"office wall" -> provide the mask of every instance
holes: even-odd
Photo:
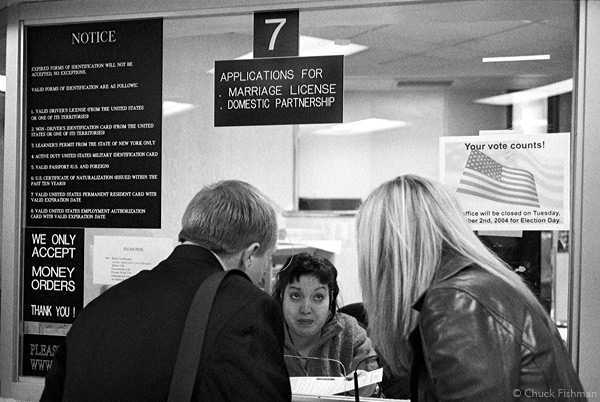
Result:
[[[291,204],[292,191],[293,155],[292,150],[293,142],[291,126],[214,127],[214,75],[208,72],[215,60],[223,60],[252,48],[252,44],[237,40],[232,44],[228,34],[213,35],[207,34],[198,36],[165,38],[163,64],[163,99],[192,106],[188,111],[163,117],[163,202],[163,220],[169,227],[167,232],[176,234],[179,227],[179,220],[187,202],[203,185],[222,179],[237,179],[247,181],[258,187],[282,206]],[[166,34],[177,26],[177,21],[165,21]]]
[[[224,178],[245,180],[259,187],[283,208],[289,210],[293,205],[293,126],[213,127],[213,97],[214,75],[207,73],[214,60],[226,59],[251,47],[242,37],[232,43],[226,35],[208,33],[192,37],[177,37],[174,26],[165,24],[163,99],[193,105],[191,110],[163,118],[163,227],[159,236],[175,238],[179,229],[179,220],[187,202],[202,185]],[[475,104],[473,100],[492,94],[473,91],[464,92],[441,88],[437,89],[385,91],[347,91],[344,96],[344,122],[375,118],[405,121],[408,126],[367,135],[343,136],[319,136],[317,141],[306,140],[303,133],[316,128],[310,125],[299,127],[301,160],[299,181],[301,196],[364,198],[376,185],[399,174],[415,173],[438,177],[438,137],[450,135],[477,135],[480,129],[504,129],[505,108]],[[357,276],[354,218],[287,217],[282,221],[292,233],[303,233],[303,237],[290,240],[339,240],[342,252],[335,258],[340,272],[341,295],[345,304],[361,300]]]
[[[163,188],[177,190],[163,194],[163,232],[176,237],[180,217],[187,201],[201,185],[221,178],[234,178],[249,181],[267,193],[284,209],[289,210],[293,205],[293,127],[288,125],[255,127],[213,127],[213,75],[207,73],[214,60],[229,59],[231,55],[242,54],[252,46],[249,37],[238,36],[233,43],[228,36],[214,33],[211,27],[214,21],[204,21],[202,35],[191,37],[177,36],[177,22],[165,21],[164,89],[165,99],[194,105],[192,110],[164,119],[164,133]],[[307,125],[299,127],[299,180],[300,197],[354,197],[363,199],[378,184],[399,174],[415,173],[438,177],[438,137],[450,135],[477,135],[480,129],[505,129],[505,108],[477,104],[473,100],[493,95],[487,92],[440,88],[385,91],[347,91],[344,95],[344,123],[370,118],[389,119],[407,123],[406,127],[367,134],[347,136],[305,136],[320,126]],[[341,242],[341,253],[335,257],[339,269],[342,303],[350,303],[362,300],[357,279],[356,248],[353,218],[331,218],[299,216],[282,220],[291,233],[302,233],[301,237],[290,240],[336,240]]]
[[[320,127],[303,126],[299,131],[299,192],[301,197],[319,198],[326,197],[365,198],[368,193],[383,181],[404,173],[414,173],[438,177],[438,139],[442,136],[478,135],[479,130],[497,130],[506,128],[505,107],[478,104],[473,101],[491,94],[482,92],[440,89],[381,91],[349,91],[344,94],[344,123],[368,119],[383,119],[406,124],[401,127],[363,132],[353,132],[342,135],[314,134]]]
[[[346,93],[344,103],[345,122],[374,118],[398,120],[409,124],[405,127],[365,134],[338,136],[329,135],[302,137],[311,127],[300,128],[300,195],[307,197],[355,197],[363,199],[379,184],[398,175],[412,173],[438,177],[438,140],[440,136],[459,135],[477,135],[480,130],[496,130],[505,128],[505,107],[477,105],[473,100],[490,95],[483,93],[425,89],[421,90],[377,92],[359,91]],[[306,240],[337,240],[341,242],[341,253],[335,257],[339,274],[341,305],[361,301],[357,267],[354,217],[330,217],[296,216],[285,220],[292,241],[300,242]]]

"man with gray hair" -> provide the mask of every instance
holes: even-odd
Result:
[[[197,289],[210,274],[224,270],[240,269],[256,282],[267,268],[277,240],[277,216],[272,204],[264,194],[246,182],[228,180],[205,187],[190,201],[183,216],[178,245],[169,257],[151,270],[143,271],[111,288],[88,304],[77,317],[68,334],[64,345],[59,348],[49,371],[41,401],[65,401],[139,402],[166,401],[180,341],[189,307]],[[242,276],[231,275],[221,284],[212,308],[191,401],[291,401],[289,378],[283,358],[283,327],[280,309],[271,297]]]

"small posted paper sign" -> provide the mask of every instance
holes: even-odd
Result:
[[[168,256],[173,248],[173,239],[165,238],[105,236],[94,236],[93,263],[93,283],[100,284],[114,285],[136,274],[142,270],[151,269]]]

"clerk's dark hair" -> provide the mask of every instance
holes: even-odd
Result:
[[[179,241],[190,241],[205,247],[217,254],[229,254],[236,253],[256,242],[261,244],[257,254],[262,255],[268,250],[274,247],[277,239],[277,218],[274,203],[255,187],[245,182],[236,180],[224,180],[202,188],[189,203],[182,217],[182,228],[179,234]]]
[[[305,252],[294,255],[287,259],[283,266],[284,267],[277,275],[276,285],[274,285],[273,298],[283,305],[283,297],[287,286],[292,283],[298,282],[301,277],[306,276],[312,276],[318,279],[321,284],[328,285],[330,302],[329,308],[331,313],[331,318],[335,314],[338,308],[337,301],[337,297],[339,293],[339,287],[337,283],[337,270],[329,260]]]

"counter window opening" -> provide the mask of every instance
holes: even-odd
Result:
[[[439,145],[441,137],[478,136],[481,130],[503,130],[514,127],[517,119],[544,133],[572,131],[571,97],[568,92],[525,111],[514,106],[483,104],[475,100],[551,84],[574,77],[573,56],[575,47],[574,2],[544,1],[544,7],[537,7],[540,1],[504,1],[462,1],[365,5],[345,4],[335,8],[315,6],[300,9],[300,37],[326,40],[334,49],[361,44],[361,51],[344,56],[344,123],[214,127],[214,63],[219,60],[233,60],[252,51],[253,13],[225,10],[217,15],[202,11],[186,12],[170,10],[162,15],[162,95],[160,228],[85,227],[81,229],[83,260],[83,304],[87,304],[112,286],[99,279],[100,270],[94,255],[106,237],[128,243],[133,239],[175,245],[184,206],[201,185],[223,179],[238,179],[253,183],[283,208],[282,237],[269,275],[276,274],[278,266],[294,249],[329,257],[339,269],[340,305],[362,302],[357,273],[354,213],[371,190],[387,179],[409,172],[435,177],[440,174]],[[22,295],[5,272],[10,267],[19,267],[16,283],[23,284],[24,258],[22,244],[14,244],[14,239],[23,239],[26,229],[23,216],[24,193],[11,202],[8,189],[21,189],[25,174],[19,158],[4,160],[4,171],[15,171],[15,177],[4,174],[4,215],[18,217],[3,221],[2,344],[2,358],[12,363],[2,371],[3,396],[23,397],[41,392],[41,378],[22,370],[25,365],[23,336],[60,337],[67,333],[70,324],[24,320]],[[524,267],[557,323],[565,327],[569,316],[569,253],[564,247],[563,231],[534,231],[508,235],[481,234],[497,251],[513,261],[515,271]],[[58,4],[48,4],[51,13],[43,14],[31,4],[19,4],[19,14],[25,27],[72,24],[78,13],[102,22],[89,5],[79,5],[74,16],[57,15]],[[481,58],[492,54],[509,55],[516,53],[551,53],[550,61],[511,63],[481,63]],[[23,131],[15,141],[5,138],[2,144],[5,157],[23,148],[22,160],[27,154]],[[117,10],[105,20],[132,19]],[[14,304],[19,303],[18,313],[8,314]],[[135,14],[133,19],[144,19],[144,14]],[[6,94],[7,102],[18,102]]]

